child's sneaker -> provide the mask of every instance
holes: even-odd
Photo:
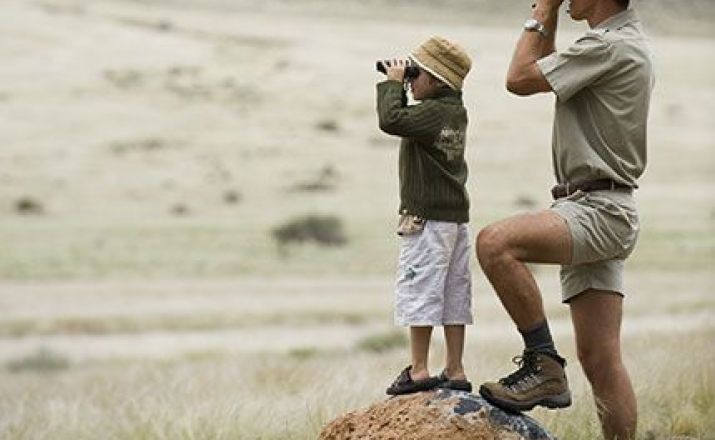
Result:
[[[470,393],[472,392],[472,384],[468,380],[462,379],[449,379],[445,370],[439,376],[440,381],[439,388],[448,389],[458,391],[464,391]]]
[[[426,379],[417,380],[413,380],[410,374],[412,367],[411,365],[404,369],[386,391],[387,395],[398,395],[415,393],[423,391],[427,391],[436,388],[440,383],[440,379],[437,377],[430,377]]]

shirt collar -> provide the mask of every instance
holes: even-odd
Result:
[[[629,8],[614,15],[605,20],[593,28],[596,29],[610,29],[619,28],[629,23],[638,21],[637,17],[634,10]]]

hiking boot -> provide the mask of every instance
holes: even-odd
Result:
[[[482,385],[479,390],[481,396],[491,403],[503,409],[514,412],[528,411],[537,405],[544,406],[548,408],[564,408],[571,405],[571,397],[564,368],[567,362],[558,355],[540,352],[525,350],[522,356],[515,357],[512,361],[520,367],[513,373],[495,383],[489,382]]]

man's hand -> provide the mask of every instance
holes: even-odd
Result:
[[[390,62],[390,66],[387,66],[383,61],[383,65],[386,69],[386,75],[388,80],[392,80],[400,82],[404,82],[405,70],[407,66],[407,62],[404,60],[398,60],[394,59]]]
[[[544,8],[548,10],[557,10],[561,6],[564,1],[565,0],[536,0],[535,7],[538,8]]]

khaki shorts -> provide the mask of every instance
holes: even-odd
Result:
[[[634,248],[638,237],[639,227],[638,213],[632,193],[617,190],[609,191],[577,192],[554,202],[550,209],[566,220],[571,234],[572,242],[572,263],[561,267],[562,301],[567,302],[586,290],[590,289],[607,290],[624,296],[624,287],[623,276],[625,259],[630,255]]]
[[[449,222],[426,220],[423,229],[401,236],[401,241],[395,293],[395,324],[402,326],[423,326],[464,325],[473,323],[472,312],[471,276],[469,267],[471,242],[468,225]]]

